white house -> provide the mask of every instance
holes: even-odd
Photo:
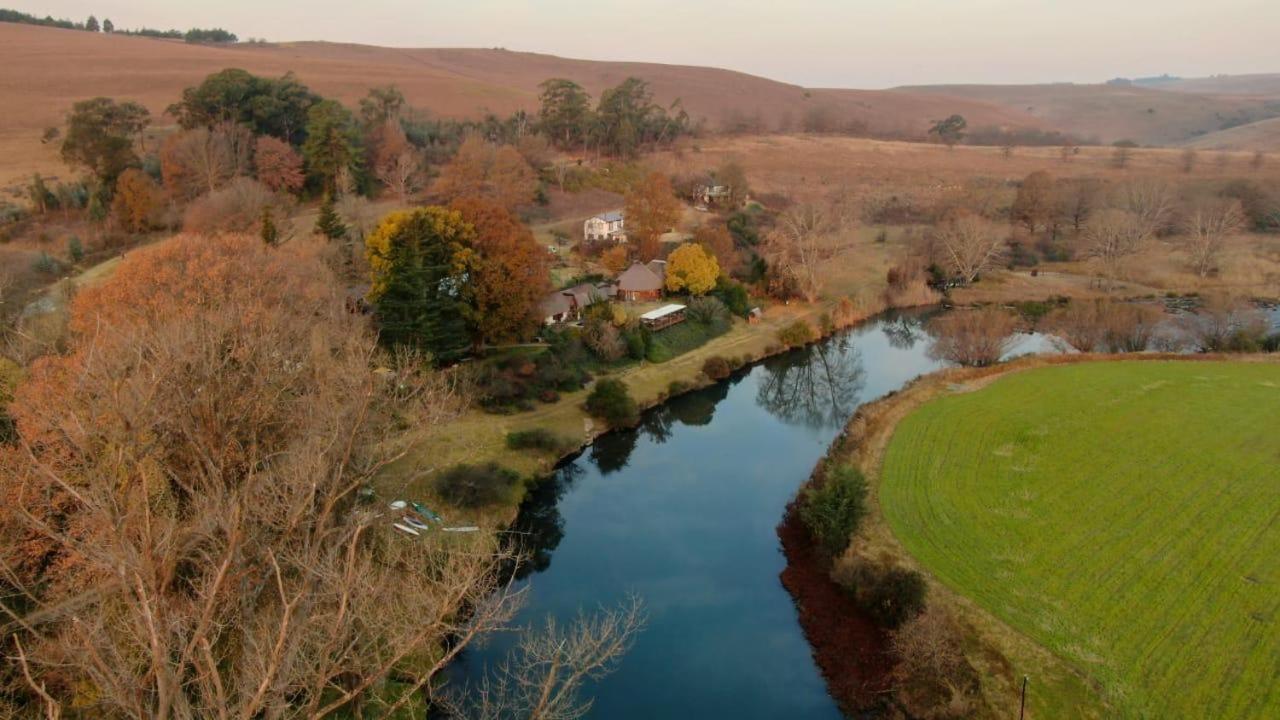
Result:
[[[584,222],[584,241],[607,241],[626,242],[625,224],[624,213],[620,211],[612,211],[591,217]]]

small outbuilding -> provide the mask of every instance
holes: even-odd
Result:
[[[748,314],[747,320],[749,324],[757,324],[763,319],[763,310],[759,306],[751,308]]]
[[[645,313],[640,316],[640,320],[643,326],[654,331],[665,329],[684,321],[686,306],[679,304],[669,304]]]

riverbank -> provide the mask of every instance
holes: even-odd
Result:
[[[474,408],[445,426],[423,429],[414,451],[385,471],[377,489],[385,496],[431,496],[430,480],[438,471],[460,463],[498,463],[533,481],[546,476],[564,459],[577,454],[610,429],[603,421],[590,416],[583,407],[592,384],[579,391],[563,394],[559,399],[526,412],[503,415]],[[872,298],[770,306],[761,321],[751,324],[736,318],[731,330],[665,363],[643,362],[599,377],[622,380],[641,411],[656,407],[673,397],[672,390],[678,388],[677,395],[700,389],[717,382],[701,372],[706,359],[721,356],[736,370],[791,350],[779,341],[778,333],[795,322],[806,322],[815,332],[814,343],[862,323],[890,309],[879,295]],[[567,441],[556,451],[516,450],[506,446],[507,435],[528,430],[544,430]],[[518,503],[489,511],[471,520],[500,530],[514,520]]]
[[[1084,667],[1068,662],[927,574],[930,603],[940,605],[957,621],[966,660],[981,677],[978,717],[1010,717],[1018,712],[1018,692],[1022,675],[1032,675],[1027,704],[1043,717],[1108,717],[1116,712],[1106,701],[1107,688]],[[1043,356],[1024,358],[989,368],[943,370],[919,379],[894,394],[860,408],[831,447],[824,462],[847,463],[859,467],[868,479],[870,512],[849,551],[837,563],[866,557],[912,569],[923,570],[888,526],[879,498],[884,454],[898,424],[920,406],[942,396],[975,391],[1011,374],[1044,367],[1092,362],[1115,362],[1244,360],[1277,363],[1275,356],[1167,355],[1131,355],[1097,355]],[[826,575],[827,588],[807,588],[793,593],[817,660],[834,693],[852,691],[843,677],[850,653],[857,653],[859,648],[831,643],[829,639],[865,633],[866,619],[855,611],[811,599],[843,591]],[[779,530],[789,563],[795,562],[797,574],[813,575],[813,558],[803,531],[800,544],[794,540],[794,518],[789,518]],[[839,697],[843,706],[863,707],[874,695],[852,693]]]

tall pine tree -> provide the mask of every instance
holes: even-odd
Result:
[[[465,314],[464,287],[474,267],[474,231],[458,212],[438,207],[391,213],[366,239],[366,253],[373,277],[369,299],[374,304],[381,331],[380,339],[387,346],[407,346],[430,353],[438,364],[453,362],[464,356],[471,345]]]
[[[315,226],[315,233],[326,237],[332,240],[340,240],[345,238],[348,230],[337,213],[331,192],[326,193],[323,198],[319,210],[319,214]]]

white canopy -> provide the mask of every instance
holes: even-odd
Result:
[[[640,316],[642,320],[657,320],[672,314],[676,312],[684,310],[686,306],[679,304],[669,304],[659,308],[645,313]]]

